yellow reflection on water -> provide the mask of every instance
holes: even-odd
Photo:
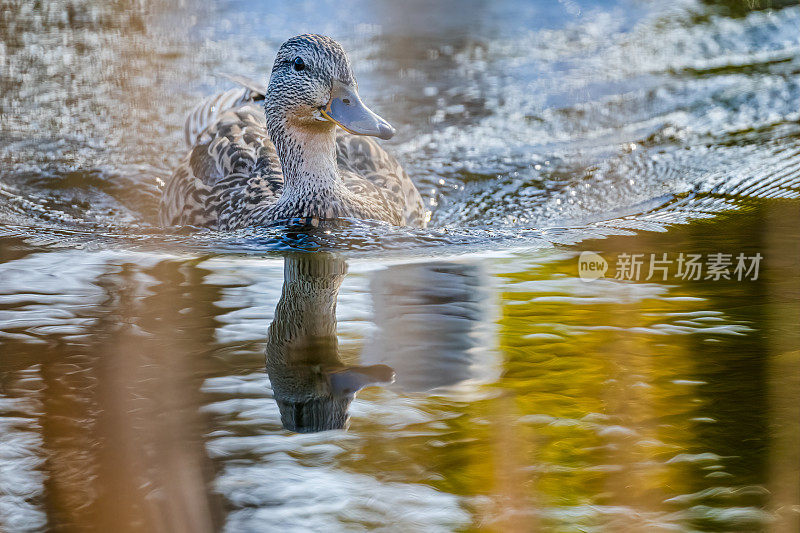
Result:
[[[412,480],[463,496],[475,530],[508,531],[552,530],[557,531],[758,530],[793,531],[799,520],[797,503],[800,444],[797,419],[800,396],[798,353],[798,250],[791,246],[799,214],[787,208],[768,227],[752,228],[735,237],[717,238],[713,224],[666,238],[640,236],[634,245],[644,250],[762,251],[769,259],[760,282],[671,281],[664,283],[599,280],[587,284],[576,278],[578,252],[525,256],[495,266],[499,314],[496,341],[503,370],[499,381],[481,387],[470,400],[442,389],[415,406],[433,421],[390,431],[368,420],[358,420],[359,461],[344,463],[359,472],[377,468],[387,480]],[[594,243],[606,256],[630,250],[631,240],[623,238]],[[770,239],[756,243],[751,232],[768,231]]]

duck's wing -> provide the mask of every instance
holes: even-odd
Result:
[[[375,196],[379,203],[386,205],[400,224],[424,228],[427,222],[428,214],[421,196],[413,182],[397,160],[370,137],[356,136],[339,130],[337,134],[337,161],[346,185],[351,190],[361,196]]]
[[[223,74],[221,75],[240,86],[209,97],[196,106],[186,119],[184,127],[184,135],[187,146],[192,147],[197,143],[201,135],[223,112],[265,100],[266,87],[254,80],[241,76]]]
[[[232,90],[208,99],[195,110],[187,121],[187,139],[194,139],[192,148],[176,169],[162,196],[160,217],[162,225],[189,225],[230,229],[241,226],[257,205],[263,206],[278,195],[283,183],[281,168],[275,149],[268,137],[263,110],[253,98],[254,88],[245,88]],[[209,123],[198,133],[194,129],[199,129],[204,121]]]

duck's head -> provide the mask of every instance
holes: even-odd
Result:
[[[342,46],[331,38],[319,35],[305,34],[288,39],[279,49],[272,71],[268,87],[265,106],[271,135],[279,133],[278,129],[300,130],[308,133],[331,132],[336,124],[352,134],[373,136],[389,140],[396,130],[386,121],[366,107],[359,97],[357,85],[349,60]]]

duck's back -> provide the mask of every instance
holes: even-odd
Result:
[[[259,103],[264,94],[252,87],[229,91],[208,99],[195,109],[186,122],[185,135],[191,149],[181,162],[164,190],[161,205],[161,224],[166,225],[189,225],[227,230],[272,222],[269,209],[279,199],[283,185],[283,175],[275,147],[269,139],[263,109]],[[421,197],[410,179],[396,159],[386,152],[371,138],[355,136],[340,130],[337,134],[337,157],[340,174],[346,187],[362,198],[379,198],[381,204],[387,206],[385,221],[415,226],[424,226],[426,213]]]
[[[256,205],[277,200],[283,184],[283,177],[276,151],[268,136],[263,111],[258,102],[264,96],[253,89],[244,88],[232,90],[207,99],[196,108],[187,119],[184,130],[185,138],[191,148],[175,170],[162,196],[160,215],[162,225],[184,225],[229,229],[243,226]]]

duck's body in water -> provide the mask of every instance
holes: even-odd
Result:
[[[288,40],[279,49],[266,92],[254,86],[227,93],[226,104],[219,98],[207,101],[187,121],[187,142],[193,147],[174,173],[164,192],[161,208],[161,222],[166,225],[193,225],[225,230],[268,224],[289,219],[306,219],[312,222],[347,217],[384,221],[392,224],[424,227],[428,217],[420,194],[399,163],[368,136],[389,139],[395,130],[361,103],[349,61],[342,47],[330,38],[316,35],[301,35]]]

